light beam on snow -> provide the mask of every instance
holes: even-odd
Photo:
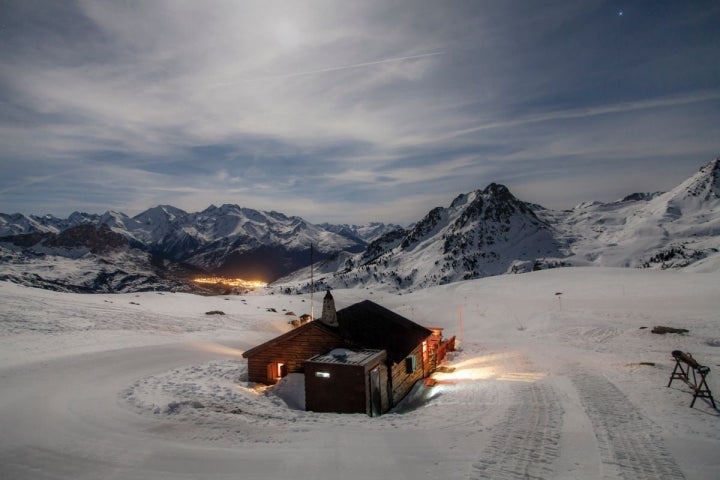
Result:
[[[525,382],[534,382],[544,378],[547,374],[540,372],[507,372],[498,376],[497,379],[502,381]]]
[[[535,382],[545,377],[545,373],[517,369],[519,357],[515,351],[477,356],[448,366],[454,371],[434,373],[432,377],[440,384],[455,384],[459,382],[492,379],[503,381],[524,382]]]
[[[444,373],[442,372],[436,373],[432,376],[440,383],[452,383],[461,380],[479,380],[492,378],[496,372],[494,367],[484,367],[482,368],[467,368],[455,370],[454,372]]]
[[[196,350],[230,356],[237,357],[241,358],[244,351],[235,348],[212,342],[196,342],[189,345],[190,348]]]

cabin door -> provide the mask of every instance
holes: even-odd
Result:
[[[378,366],[370,371],[370,394],[371,410],[370,415],[374,417],[382,415],[382,406],[381,383],[380,367]]]
[[[287,369],[284,363],[277,362],[273,362],[268,364],[267,369],[267,378],[269,383],[275,383],[279,380],[287,375]]]

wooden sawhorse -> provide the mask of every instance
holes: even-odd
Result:
[[[667,386],[670,387],[674,379],[680,379],[693,389],[694,395],[690,407],[692,408],[697,398],[709,398],[712,404],[713,408],[717,409],[714,399],[706,381],[706,376],[711,371],[709,367],[700,365],[692,356],[690,353],[674,350],[672,355],[676,362],[675,367],[671,375],[670,380]],[[701,381],[698,384],[698,375]]]

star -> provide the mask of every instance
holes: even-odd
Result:
[[[623,11],[621,10],[619,11],[618,12],[618,16],[623,16]]]

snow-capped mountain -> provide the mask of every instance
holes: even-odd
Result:
[[[323,223],[318,225],[326,230],[339,234],[355,241],[359,241],[365,243],[369,243],[377,239],[390,231],[394,231],[403,228],[399,225],[390,223],[388,224],[380,222],[371,222],[364,225],[335,224]]]
[[[381,284],[390,289],[404,290],[505,273],[516,273],[560,266],[589,266],[656,268],[679,268],[691,266],[698,270],[714,270],[720,267],[720,158],[700,168],[699,172],[669,192],[635,193],[613,203],[585,202],[571,210],[556,211],[518,200],[503,185],[491,184],[485,189],[458,196],[450,206],[434,208],[410,229],[399,229],[388,233],[371,242],[363,253],[350,257],[334,269],[336,262],[316,264],[317,288]],[[309,289],[309,270],[305,269],[276,282],[286,288]]]
[[[265,212],[233,205],[211,206],[201,212],[189,213],[171,206],[162,205],[150,209],[132,218],[120,212],[107,212],[101,215],[75,212],[67,219],[48,216],[1,215],[0,237],[22,234],[52,233],[57,234],[82,225],[107,226],[114,232],[125,237],[129,245],[177,262],[183,262],[213,273],[271,280],[307,264],[309,260],[309,248],[313,245],[318,260],[341,251],[359,252],[364,248],[365,242],[360,239],[352,239],[324,229],[297,217],[290,217],[278,212]]]
[[[182,291],[199,290],[186,281],[191,274],[197,274],[198,270],[186,265],[177,264],[131,246],[128,238],[114,231],[105,223],[97,227],[86,223],[65,229],[61,233],[47,232],[37,232],[4,237],[0,243],[0,280],[6,280],[25,285],[63,291],[86,292],[129,292],[151,290],[165,290]]]
[[[436,207],[410,229],[397,229],[373,241],[364,252],[348,259],[338,272],[319,278],[320,286],[342,287],[378,283],[397,289],[419,288],[461,280],[501,274],[511,271],[528,271],[550,261],[564,257],[565,245],[560,241],[553,227],[538,217],[528,204],[515,198],[506,187],[492,183],[487,188],[458,196],[449,207]],[[287,283],[306,277],[307,269],[297,275],[281,280]]]

